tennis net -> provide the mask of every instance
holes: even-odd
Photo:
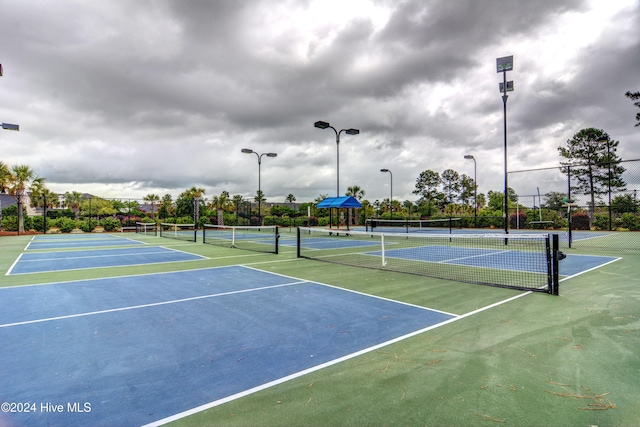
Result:
[[[189,241],[195,242],[197,239],[197,229],[195,224],[182,224],[164,223],[160,223],[159,232],[161,237],[170,238]]]
[[[158,230],[157,224],[155,223],[148,223],[136,222],[136,233],[140,234],[157,236]]]
[[[410,233],[421,232],[452,233],[454,229],[461,229],[462,222],[461,218],[447,218],[427,220],[416,220],[400,219],[396,220],[386,219],[375,219],[371,218],[366,220],[366,231],[391,232],[391,233],[402,232]]]
[[[298,227],[297,249],[299,257],[347,265],[408,273],[463,282],[558,294],[558,236],[547,234],[520,234],[516,235],[490,234],[483,235],[457,234],[447,235],[433,234],[380,233],[357,231],[341,231],[325,229]]]
[[[203,243],[232,248],[236,248],[278,254],[278,239],[279,235],[277,226],[226,226],[206,224],[203,227]]]

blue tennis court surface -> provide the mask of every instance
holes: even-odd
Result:
[[[23,253],[9,270],[6,275],[47,272],[82,269],[140,265],[206,259],[206,257],[163,247],[144,246],[144,247],[84,250],[54,252],[37,252]]]
[[[2,414],[1,424],[85,426],[141,425],[180,416],[185,411],[212,406],[320,368],[425,330],[452,319],[455,315],[244,267],[236,266],[0,289],[0,340],[4,348],[0,355],[0,395],[5,402],[34,402],[33,411]],[[51,412],[48,402],[61,411]]]
[[[26,250],[54,249],[65,249],[95,247],[134,245],[143,245],[144,243],[121,236],[117,236],[110,234],[69,234],[64,236],[56,235],[40,235],[34,236],[27,246]]]

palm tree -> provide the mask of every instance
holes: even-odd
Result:
[[[1,161],[0,162],[0,193],[4,193],[7,188],[8,188],[10,180],[11,174],[11,172],[9,168],[6,164]]]
[[[262,210],[261,208],[262,204],[266,202],[266,198],[264,194],[265,193],[260,190],[258,190],[254,199],[255,202],[258,203],[258,216],[260,221],[260,225],[262,225]]]
[[[170,217],[173,213],[173,205],[172,196],[169,194],[165,194],[162,198],[159,204],[160,208],[159,211],[159,216],[160,220]]]
[[[230,206],[230,196],[229,192],[225,190],[218,196],[214,196],[210,204],[210,209],[215,209],[217,216],[217,225],[224,225],[224,219],[223,215],[225,210],[227,210]]]
[[[348,196],[352,196],[358,200],[359,201],[361,201],[365,194],[365,191],[359,186],[355,185],[347,188],[347,192],[345,194]],[[349,223],[350,221],[352,212],[349,209]],[[358,218],[357,211],[356,212],[355,217]],[[359,223],[359,220],[357,220],[356,223]]]
[[[160,199],[159,195],[153,194],[149,194],[143,198],[143,201],[148,202],[151,204],[151,209],[152,217],[155,221],[155,205]]]
[[[236,225],[240,225],[239,220],[239,211],[243,201],[243,196],[241,195],[234,195],[233,198],[233,203],[236,216]]]
[[[230,196],[229,192],[225,190],[221,192],[218,200],[217,213],[218,225],[224,225],[224,215],[223,217],[224,212],[230,205]]]
[[[30,197],[31,206],[41,208],[50,208],[57,207],[59,204],[58,194],[52,191],[47,188],[43,187],[44,188],[36,188],[31,192]]]
[[[59,201],[58,194],[48,189],[43,187],[44,188],[35,188],[30,195],[31,207],[38,207],[43,209],[43,228],[42,232],[46,234],[47,229],[46,224],[47,213],[47,209],[51,208],[58,207],[60,203]]]
[[[74,191],[70,193],[66,192],[64,196],[65,200],[65,205],[73,211],[75,216],[76,221],[79,217],[79,213],[82,200],[82,193],[76,192],[78,191]]]
[[[24,232],[23,203],[26,196],[27,198],[27,192],[31,192],[40,193],[44,188],[44,178],[37,176],[34,170],[27,165],[15,165],[11,167],[8,178],[4,178],[8,183],[8,192],[16,199],[18,210],[18,232]]]

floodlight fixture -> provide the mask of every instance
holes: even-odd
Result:
[[[513,70],[513,55],[509,56],[500,58],[497,58],[496,63],[497,61],[497,73],[499,73]]]
[[[503,92],[507,92],[514,91],[514,86],[513,81],[507,81],[506,84],[506,89],[505,91],[504,83],[502,82],[499,83],[499,91],[505,93]]]
[[[19,131],[19,125],[16,124],[2,123],[2,128],[5,130]]]
[[[260,154],[253,150],[248,148],[240,149],[242,153],[252,154],[256,154],[258,161],[258,172],[259,170],[258,177],[258,217],[262,226],[261,207],[261,200],[262,196],[261,187],[261,161],[263,156],[272,157],[277,157],[277,153],[269,152],[271,153],[264,153]]]
[[[334,131],[336,135],[337,157],[337,177],[336,196],[340,198],[339,185],[339,153],[340,133],[344,132],[349,135],[357,135],[361,132],[357,129],[353,128],[346,129],[342,129],[339,131],[327,122],[323,121],[316,121],[313,126],[320,129],[325,129],[330,128]]]

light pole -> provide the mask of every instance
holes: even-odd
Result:
[[[499,88],[502,93],[504,125],[504,228],[505,234],[508,234],[508,193],[507,160],[507,107],[506,109],[507,101],[507,92],[515,90],[514,89],[513,81],[506,81],[506,72],[513,70],[513,56],[509,56],[507,57],[497,58],[497,73],[503,72],[503,82],[499,84]]]
[[[262,156],[273,157],[277,157],[277,153],[265,153],[259,154],[251,149],[244,148],[240,152],[250,154],[252,153],[257,155],[258,161],[259,176],[258,177],[258,207],[259,207],[258,214],[260,225],[262,225],[261,210],[261,201],[262,197],[261,186],[261,164]]]
[[[388,172],[390,175],[390,219],[393,220],[393,181],[392,172],[388,169],[384,168],[379,170],[382,172]]]
[[[477,228],[477,167],[476,160],[473,155],[465,155],[464,158],[468,160],[473,160],[474,164],[474,228]]]
[[[361,132],[357,129],[352,128],[348,129],[343,129],[338,131],[332,126],[327,122],[322,121],[318,121],[314,123],[315,128],[324,129],[329,128],[333,129],[336,135],[337,155],[337,176],[336,197],[340,197],[339,186],[339,153],[340,133],[344,132],[349,135],[356,135]]]

